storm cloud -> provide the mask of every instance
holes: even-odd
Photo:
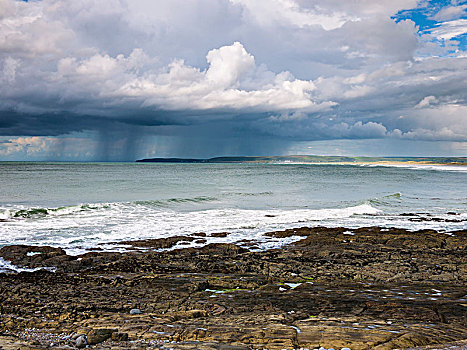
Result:
[[[36,153],[60,159],[84,159],[127,160],[147,156],[210,156],[232,154],[283,154],[296,149],[296,142],[349,139],[362,140],[387,139],[393,142],[418,141],[465,143],[467,139],[467,71],[465,6],[454,1],[447,6],[436,6],[437,2],[409,0],[377,1],[226,0],[160,1],[138,0],[78,1],[42,0],[30,1],[0,0],[0,159],[27,158]],[[432,25],[423,27],[405,15],[411,11],[422,13]]]

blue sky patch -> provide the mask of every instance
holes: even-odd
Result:
[[[447,54],[453,53],[458,50],[465,51],[467,44],[467,1],[432,0],[421,2],[418,7],[408,10],[403,10],[397,13],[393,18],[397,23],[403,20],[412,20],[418,28],[420,36],[426,41],[436,43],[441,47],[447,49],[443,52]]]

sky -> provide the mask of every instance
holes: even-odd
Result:
[[[127,161],[149,157],[206,157],[237,155],[279,155],[302,154],[388,156],[467,156],[467,1],[453,0],[167,0],[28,0],[0,0],[0,160]]]

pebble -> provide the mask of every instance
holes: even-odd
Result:
[[[140,311],[142,310],[136,309],[131,309],[130,312],[131,315],[135,315],[143,313]]]
[[[86,347],[87,343],[86,336],[82,335],[77,338],[76,339],[75,344],[77,348],[82,348]]]

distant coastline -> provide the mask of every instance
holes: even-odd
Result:
[[[149,158],[137,160],[136,162],[157,163],[247,163],[270,164],[351,164],[360,164],[379,165],[392,164],[423,165],[451,165],[467,166],[467,157],[358,157],[336,156],[295,155],[294,155],[292,156],[236,156],[217,157],[205,159],[187,158]]]

